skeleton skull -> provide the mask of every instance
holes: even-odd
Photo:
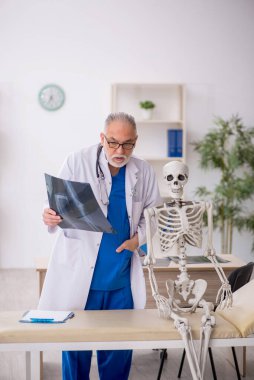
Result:
[[[179,161],[172,161],[163,166],[163,175],[164,179],[169,187],[170,191],[170,196],[174,199],[181,199],[183,195],[183,188],[187,182],[188,181],[189,171],[187,165]]]

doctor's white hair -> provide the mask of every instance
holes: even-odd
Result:
[[[122,112],[117,112],[119,113],[113,113],[109,114],[105,121],[104,131],[106,134],[107,129],[111,122],[116,121],[120,121],[125,122],[132,126],[135,132],[137,133],[136,123],[134,117],[126,113]]]

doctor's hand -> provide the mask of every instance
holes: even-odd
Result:
[[[138,238],[138,234],[136,234],[130,239],[123,242],[116,250],[117,253],[121,253],[125,249],[130,251],[133,252],[138,248],[139,244]]]
[[[48,226],[53,227],[57,226],[62,220],[60,216],[57,215],[55,211],[49,208],[45,208],[43,214],[43,220],[44,224]]]

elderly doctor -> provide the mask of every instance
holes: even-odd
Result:
[[[54,246],[44,284],[38,308],[50,310],[100,310],[144,308],[146,300],[145,285],[143,272],[137,249],[146,242],[145,231],[145,220],[143,214],[144,208],[158,205],[161,201],[154,172],[148,163],[132,155],[138,137],[134,117],[124,113],[115,113],[108,116],[105,122],[104,132],[100,134],[100,144],[69,155],[60,170],[59,177],[64,179],[90,183],[98,203],[117,234],[112,234],[71,229],[61,229],[57,226],[61,219],[52,209],[46,208],[43,213],[43,219],[50,232],[58,231],[58,235]],[[97,358],[100,380],[123,380],[128,379],[131,364],[132,350],[120,350],[118,351],[97,351]],[[87,351],[63,352],[62,373],[64,380],[81,380],[89,379],[92,351]]]

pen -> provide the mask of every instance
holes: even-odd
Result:
[[[30,318],[31,322],[35,322],[46,323],[51,323],[55,320],[52,318]]]

